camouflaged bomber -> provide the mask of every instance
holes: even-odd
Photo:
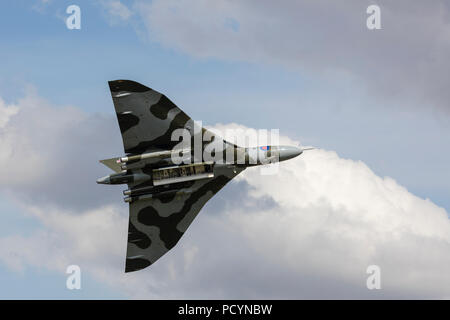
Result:
[[[301,154],[305,149],[289,146],[264,146],[256,148],[244,148],[228,142],[197,124],[164,95],[141,84],[128,80],[109,81],[111,93],[122,137],[125,156],[99,161],[115,172],[96,181],[101,184],[128,184],[128,189],[124,191],[125,202],[129,203],[129,222],[125,272],[135,271],[148,267],[175,246],[206,202],[232,179],[247,167],[293,158]],[[209,155],[207,160],[205,154]]]

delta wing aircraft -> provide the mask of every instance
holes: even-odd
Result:
[[[148,267],[175,246],[206,202],[237,175],[248,167],[290,159],[299,155],[307,149],[293,146],[264,146],[252,148],[244,148],[228,142],[196,123],[164,95],[141,84],[130,80],[117,80],[108,82],[110,89],[123,141],[125,156],[99,161],[115,172],[96,181],[100,184],[128,184],[128,189],[123,192],[125,202],[129,203],[128,241],[125,268],[125,272],[136,271]],[[205,159],[205,154],[210,154],[209,158]]]

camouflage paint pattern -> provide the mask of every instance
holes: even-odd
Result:
[[[99,179],[96,183],[115,184],[127,183],[128,189],[124,193],[129,204],[129,225],[125,272],[135,271],[148,267],[175,246],[206,202],[238,174],[251,165],[266,164],[257,157],[280,160],[293,158],[303,151],[296,147],[283,146],[275,147],[242,148],[228,142],[204,128],[199,127],[196,123],[164,95],[141,84],[128,80],[118,80],[109,82],[112,97],[124,145],[125,157],[100,160],[116,173]],[[179,141],[172,141],[172,133],[177,129],[184,129],[190,133],[190,156],[194,163],[212,163],[213,177],[209,172],[206,178],[200,178],[195,169],[195,180],[186,181],[176,178],[165,184],[153,185],[153,170],[175,165],[171,158],[167,156],[168,151],[179,147]],[[210,151],[212,159],[203,159],[203,151]],[[200,140],[200,160],[194,146]],[[185,180],[193,178],[192,172]],[[208,141],[203,141],[204,136],[209,137]]]
[[[191,181],[190,186],[178,189],[176,192],[168,196],[156,197],[149,200],[139,200],[130,204],[130,215],[126,267],[126,272],[138,270],[146,267],[152,264],[176,244],[205,204],[213,196],[243,169],[236,170],[236,173],[225,165],[217,165],[214,169],[215,178]]]

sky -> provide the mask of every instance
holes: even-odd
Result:
[[[331,1],[239,1],[96,0],[92,1],[20,0],[0,3],[0,176],[0,215],[0,299],[129,299],[266,298],[311,299],[450,298],[450,167],[450,62],[450,7],[447,1]],[[110,173],[98,160],[121,155],[123,151],[107,80],[132,79],[165,94],[192,118],[215,128],[279,129],[283,144],[312,145],[318,148],[279,165],[279,174],[268,178],[249,168],[208,202],[177,246],[148,269],[124,275],[128,211],[120,187],[97,185],[94,180]],[[81,30],[66,28],[66,8],[74,3],[81,8]],[[75,264],[81,267],[81,290],[66,289],[67,266]],[[381,269],[381,290],[366,289],[366,268],[375,264]],[[381,30],[369,30],[366,25],[368,5],[380,6]]]

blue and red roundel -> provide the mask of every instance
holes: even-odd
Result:
[[[264,151],[269,151],[270,150],[270,146],[261,146],[260,149]]]

